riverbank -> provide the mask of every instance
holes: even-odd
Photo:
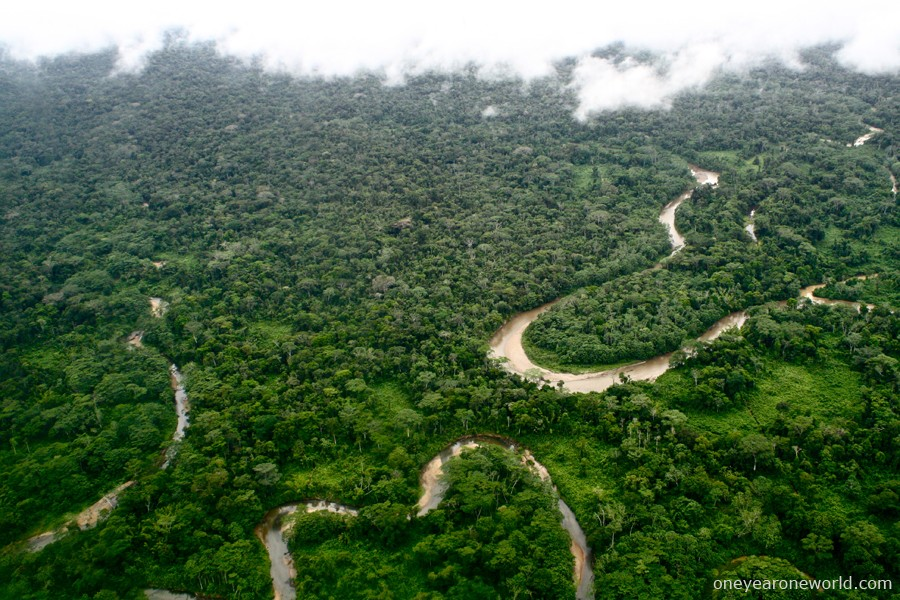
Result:
[[[624,366],[601,371],[576,374],[549,370],[535,364],[526,354],[522,341],[522,334],[537,317],[552,306],[558,300],[538,308],[515,315],[496,332],[490,343],[490,357],[503,360],[503,367],[509,372],[531,380],[542,380],[551,385],[562,385],[567,391],[582,393],[603,391],[624,379],[652,381],[668,370],[673,352],[665,353],[647,360],[635,362]],[[713,341],[729,329],[740,328],[747,319],[747,311],[736,311],[717,321],[696,339],[702,342]],[[814,292],[826,284],[814,284],[800,289],[799,297],[815,304],[850,307],[860,312],[862,303],[843,300],[833,300],[815,296]],[[779,301],[774,305],[784,305],[787,301]],[[864,304],[870,311],[875,305]],[[853,279],[867,279],[866,274]]]
[[[462,454],[464,450],[489,445],[500,447],[519,455],[522,465],[550,486],[557,499],[557,507],[561,515],[560,524],[570,537],[570,549],[573,559],[573,578],[576,588],[576,600],[590,600],[593,596],[593,585],[592,552],[586,541],[586,537],[574,514],[559,494],[546,467],[537,460],[530,451],[513,440],[499,435],[481,434],[461,437],[446,447],[425,464],[420,474],[420,496],[417,506],[416,518],[423,517],[440,505],[448,489],[443,477],[445,465]],[[270,560],[270,570],[275,600],[295,600],[297,596],[292,582],[297,573],[285,536],[292,525],[285,519],[303,507],[308,513],[324,511],[356,517],[359,513],[355,508],[319,499],[283,505],[268,511],[255,530],[256,536],[265,548]]]

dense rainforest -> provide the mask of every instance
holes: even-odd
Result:
[[[117,71],[115,52],[63,56],[32,63],[0,59],[0,598],[142,598],[149,587],[223,598],[271,598],[268,554],[254,532],[270,508],[324,498],[358,508],[358,516],[301,512],[288,521],[298,598],[573,598],[570,541],[560,524],[557,496],[570,506],[592,549],[595,598],[722,598],[712,583],[730,577],[900,580],[900,316],[900,213],[890,180],[900,177],[896,143],[900,103],[898,76],[865,76],[838,65],[832,47],[809,49],[799,70],[771,62],[740,73],[720,73],[708,86],[681,94],[664,110],[618,109],[576,121],[571,62],[561,62],[555,76],[531,81],[479,78],[476,70],[410,75],[403,85],[387,86],[377,75],[322,79],[272,73],[173,37],[136,72]],[[672,369],[654,382],[624,380],[602,393],[576,394],[511,375],[488,355],[488,339],[510,316],[562,297],[526,331],[524,345],[537,364],[563,369],[593,369],[674,351]],[[422,466],[460,437],[480,433],[507,436],[531,451],[553,476],[553,488],[506,449],[486,447],[465,451],[445,468],[446,494],[437,510],[416,518]],[[675,256],[658,214],[664,205],[695,185],[690,165],[720,172],[718,186],[699,186],[675,216],[688,245]],[[177,364],[190,402],[190,426],[178,441],[170,369]],[[691,341],[718,318],[746,308],[748,322],[707,345]],[[83,530],[69,521],[126,481],[108,517]],[[817,295],[873,304],[860,310],[797,300],[800,287],[821,283]],[[35,552],[28,538],[66,527],[58,538]],[[892,597],[898,591],[843,591],[836,598]],[[626,60],[627,48],[598,51],[610,60]]]

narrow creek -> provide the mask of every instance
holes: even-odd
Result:
[[[74,527],[83,530],[92,528],[107,517],[111,511],[117,507],[119,494],[136,483],[133,479],[120,485],[93,504],[79,513],[72,519],[58,529],[42,533],[27,539],[27,550],[31,552],[37,552],[56,541]]]
[[[513,441],[499,436],[485,435],[473,435],[461,438],[440,452],[425,465],[420,476],[421,492],[416,517],[423,517],[439,506],[447,491],[447,485],[443,477],[443,466],[461,454],[463,450],[490,444],[521,454],[521,462],[533,473],[551,486],[558,499],[557,504],[561,514],[561,525],[569,535],[571,541],[570,550],[573,556],[573,576],[577,589],[576,600],[590,600],[593,596],[592,589],[594,577],[592,569],[592,555],[584,533],[568,505],[561,499],[546,467],[536,460],[530,451]],[[313,500],[278,507],[269,511],[256,529],[256,535],[268,552],[275,600],[295,600],[297,596],[292,580],[297,574],[284,535],[291,525],[284,522],[284,517],[296,513],[298,509],[305,508],[306,512],[326,511],[357,517],[357,509],[324,500]]]
[[[756,208],[752,208],[749,217],[749,224],[745,225],[745,229],[753,242],[759,242],[755,233],[755,221]]]
[[[284,522],[284,517],[296,513],[299,508],[304,508],[307,513],[324,511],[351,516],[358,516],[357,509],[324,500],[312,500],[310,501],[290,504],[275,508],[267,512],[263,520],[255,529],[256,535],[266,549],[270,559],[270,574],[273,582],[274,600],[295,600],[297,596],[293,583],[296,572],[284,535],[290,529],[290,524]]]
[[[177,425],[172,437],[173,445],[169,446],[165,453],[165,460],[161,466],[161,469],[166,469],[177,454],[177,443],[184,439],[185,431],[189,425],[189,416],[190,406],[188,397],[183,384],[183,376],[176,365],[174,363],[169,366],[170,379],[170,383],[174,393],[177,421]]]
[[[485,444],[495,445],[517,453],[521,452],[522,464],[543,481],[549,483],[558,498],[558,508],[562,516],[561,525],[569,535],[571,541],[570,550],[574,557],[573,573],[576,589],[576,600],[587,600],[593,597],[592,587],[594,578],[591,561],[591,550],[587,543],[585,535],[572,511],[560,496],[546,467],[536,460],[530,451],[505,438],[486,435],[475,435],[461,438],[441,452],[428,462],[422,472],[420,479],[422,494],[419,501],[417,516],[422,517],[439,505],[447,491],[447,483],[442,477],[445,464],[462,453],[466,449],[475,448]]]
[[[675,199],[665,205],[660,214],[658,219],[668,230],[673,249],[670,256],[673,256],[683,249],[685,245],[685,238],[680,234],[675,226],[675,214],[677,210],[684,201],[690,198],[695,188],[691,188]],[[718,186],[719,173],[702,169],[694,165],[689,165],[692,175],[699,185],[703,185],[708,184],[712,186]]]
[[[31,552],[39,551],[57,540],[75,526],[82,530],[94,527],[101,521],[105,519],[118,504],[118,497],[120,493],[135,483],[135,481],[128,481],[102,497],[99,501],[84,510],[58,529],[42,533],[27,539],[27,549]],[[190,403],[183,384],[183,376],[175,364],[170,364],[169,368],[170,384],[173,391],[177,418],[177,425],[172,437],[174,443],[166,450],[164,460],[160,468],[166,470],[177,453],[177,443],[183,439],[189,423]],[[162,298],[150,297],[151,315],[156,318],[162,318],[169,305]],[[127,337],[126,342],[132,349],[142,348],[143,331],[134,331]]]
[[[873,126],[867,126],[870,132],[860,137],[858,137],[852,144],[848,142],[847,147],[858,147],[863,145],[870,140],[877,134],[883,132],[883,129],[878,128]]]
[[[869,133],[859,137],[852,143],[847,143],[846,147],[858,147],[863,145],[879,133],[883,133],[883,129],[872,126],[867,126]],[[892,185],[891,190],[892,194],[896,196],[898,190],[897,185],[897,180],[894,174],[890,172],[890,180]]]

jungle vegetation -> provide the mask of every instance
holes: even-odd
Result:
[[[0,59],[0,598],[140,598],[149,586],[226,598],[271,598],[268,557],[253,532],[268,508],[309,498],[326,498],[361,508],[358,520],[316,513],[297,518],[291,545],[304,598],[571,598],[571,557],[552,494],[500,451],[484,448],[455,459],[446,502],[423,519],[407,519],[419,496],[419,470],[437,452],[465,433],[494,433],[514,437],[545,464],[595,550],[596,598],[699,598],[741,556],[745,572],[900,580],[899,320],[896,314],[900,216],[888,176],[900,177],[895,143],[900,104],[898,77],[861,75],[839,66],[830,47],[810,49],[800,72],[773,62],[739,75],[722,73],[708,87],[678,96],[669,110],[617,110],[578,123],[566,62],[556,76],[531,82],[482,80],[472,71],[412,75],[404,86],[385,86],[376,74],[323,80],[267,72],[175,38],[135,73],[115,72],[116,52],[56,57],[33,64]],[[487,340],[508,317],[562,296],[568,297],[532,326],[525,340],[545,364],[581,367],[622,362],[676,350],[726,313],[747,307],[751,317],[741,330],[674,356],[677,366],[654,383],[624,381],[601,394],[569,394],[512,377],[487,356]],[[25,551],[26,538],[54,528],[125,480],[135,480],[109,517],[93,529],[72,532],[35,554]],[[676,216],[689,245],[674,257],[658,214],[663,205],[694,185],[688,164],[722,172],[719,187],[698,189]],[[179,364],[191,402],[191,425],[170,468],[159,469],[176,423],[167,368]],[[872,311],[808,305],[794,300],[802,285],[830,282],[819,294],[876,303]],[[861,147],[846,147],[872,125],[884,130]],[[170,303],[161,319],[150,314],[150,296]],[[753,208],[758,244],[743,230]],[[126,342],[132,331],[144,331],[141,348]],[[878,278],[841,284],[847,277],[875,273]]]

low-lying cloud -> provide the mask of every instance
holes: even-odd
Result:
[[[609,59],[591,56],[581,57],[573,72],[573,86],[577,90],[580,103],[575,113],[576,118],[583,121],[591,113],[600,110],[628,106],[643,108],[666,108],[674,96],[680,91],[705,84],[716,71],[729,63],[729,57],[718,44],[694,44],[675,52],[664,67],[639,62],[632,58],[627,58],[617,63]]]
[[[474,0],[434,3],[409,0],[304,2],[290,4],[277,0],[259,0],[254,2],[161,0],[138,5],[102,0],[63,3],[39,0],[7,7],[0,23],[0,40],[16,58],[32,58],[74,51],[85,52],[117,45],[122,69],[138,69],[145,54],[162,45],[166,29],[183,28],[191,41],[214,40],[221,52],[244,58],[256,58],[269,68],[304,75],[351,75],[363,70],[380,72],[388,83],[401,83],[406,75],[433,69],[451,71],[474,62],[486,76],[513,75],[528,79],[551,74],[557,60],[576,57],[572,85],[581,101],[575,115],[582,119],[595,112],[624,106],[665,107],[679,91],[704,85],[719,69],[735,68],[772,56],[791,62],[800,48],[833,41],[844,45],[837,56],[844,64],[868,73],[897,73],[900,68],[900,3],[889,0],[849,3],[844,0],[797,1],[769,0],[736,4],[700,0],[678,3],[632,0],[617,3],[564,0],[539,5],[517,2],[485,2]],[[590,55],[593,50],[615,42],[663,54],[665,69],[631,61],[617,63]]]

